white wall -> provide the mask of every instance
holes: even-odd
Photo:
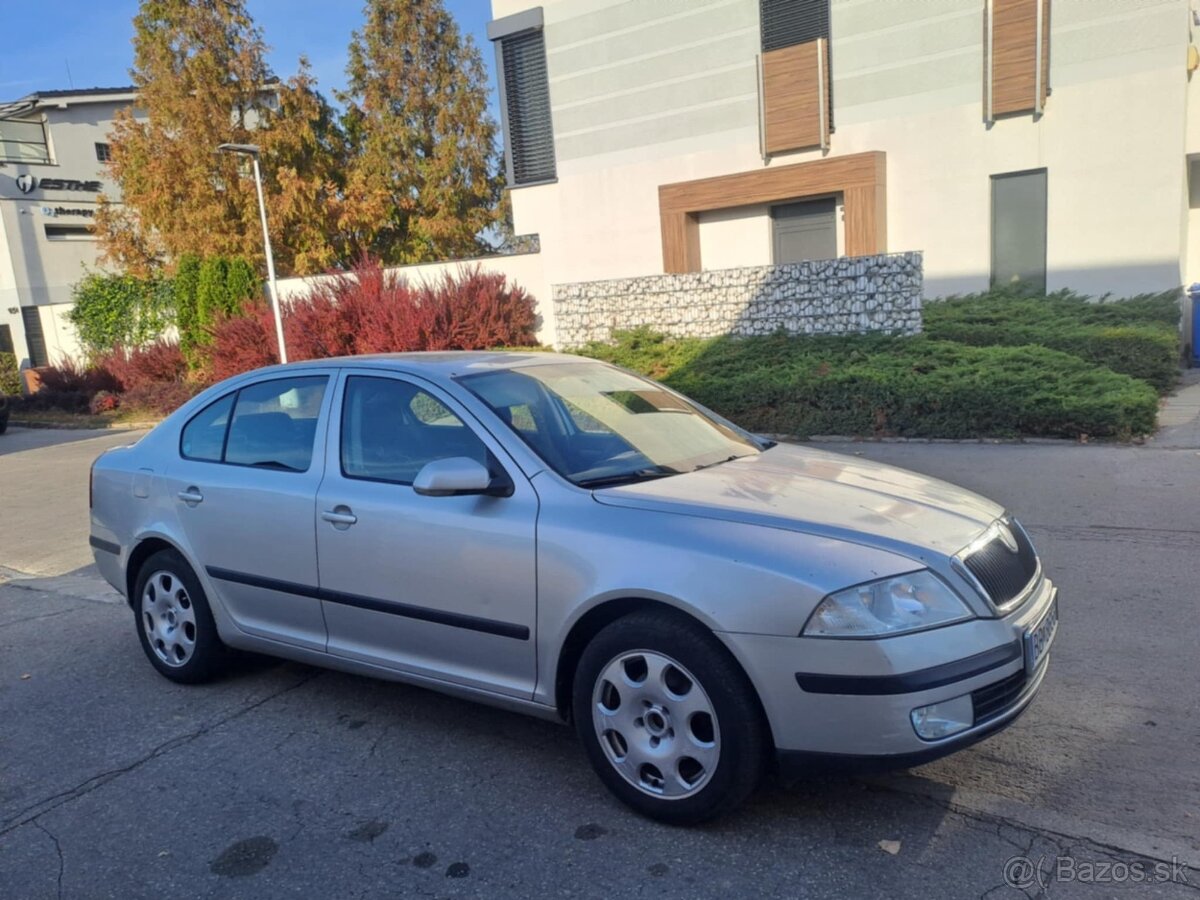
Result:
[[[73,303],[39,306],[38,308],[50,364],[55,365],[67,358],[82,359],[83,350],[78,340],[74,326],[66,317],[73,307]]]
[[[698,217],[701,254],[704,269],[717,269],[744,266],[767,265],[772,264],[772,224],[769,207],[764,204],[703,213]]]

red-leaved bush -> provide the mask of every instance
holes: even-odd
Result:
[[[65,357],[56,365],[42,368],[39,372],[41,386],[39,390],[52,394],[85,394],[88,398],[100,390],[119,390],[120,388],[111,374],[103,368],[86,366],[70,357]]]
[[[503,275],[482,272],[478,266],[465,268],[429,283],[413,284],[371,260],[359,264],[353,272],[330,277],[316,284],[307,295],[291,301],[284,307],[284,331],[290,360],[298,360],[370,353],[422,350],[483,349],[499,346],[533,346],[536,320],[532,298],[520,287],[508,285]],[[269,306],[261,303],[238,316],[223,319],[213,329],[208,373],[214,381],[277,361],[274,322]]]
[[[96,415],[106,412],[112,411],[118,408],[120,404],[120,398],[118,394],[106,390],[102,390],[93,395],[89,403],[88,409],[91,414]]]
[[[143,411],[152,415],[168,415],[196,394],[199,386],[183,381],[147,381],[129,389],[121,395],[120,405],[123,409]]]
[[[98,358],[95,367],[108,371],[118,384],[118,390],[127,391],[145,384],[182,381],[187,373],[187,364],[178,343],[161,340],[143,347],[127,350],[119,348]]]

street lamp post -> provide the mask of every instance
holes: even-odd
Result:
[[[263,232],[268,275],[279,353],[280,363],[287,363],[287,358],[273,257],[268,228],[266,211],[259,164],[260,146],[252,144],[221,143],[218,147],[219,151],[251,156],[256,186],[258,202]]]

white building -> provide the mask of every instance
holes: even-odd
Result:
[[[489,34],[496,46],[515,231],[540,234],[542,314],[549,315],[546,286],[567,282],[782,262],[832,255],[918,250],[924,252],[926,296],[973,291],[1011,280],[1096,294],[1159,291],[1200,279],[1200,118],[1193,0],[545,0],[493,0]]]
[[[1037,287],[1116,295],[1165,290],[1200,280],[1200,101],[1197,0],[541,0],[491,0],[508,176],[517,234],[539,234],[541,253],[481,260],[526,287],[539,300],[543,341],[554,342],[553,285],[584,281],[768,264],[838,255],[923,251],[926,297],[978,290],[1017,279]],[[62,317],[83,266],[95,262],[96,245],[84,231],[99,188],[113,194],[99,157],[114,111],[134,99],[129,89],[39,93],[0,108],[0,347],[9,339],[21,358],[40,362],[73,349],[73,333]],[[439,274],[447,263],[409,269],[417,277]],[[280,284],[285,297],[304,288],[299,279]]]
[[[107,176],[108,137],[116,110],[132,105],[135,95],[131,87],[44,91],[0,105],[0,350],[15,351],[19,364],[44,365],[79,353],[74,329],[64,317],[72,303],[72,289],[87,269],[98,265],[98,243],[88,228],[95,214],[97,195],[118,198],[120,193]]]

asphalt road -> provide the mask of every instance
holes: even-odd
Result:
[[[1011,729],[954,757],[909,772],[870,779],[823,779],[786,791],[770,782],[738,814],[702,829],[672,829],[640,819],[615,802],[594,778],[568,729],[401,686],[267,660],[250,660],[217,685],[186,689],[159,678],[141,655],[128,608],[95,578],[86,547],[86,465],[103,446],[128,440],[127,435],[14,431],[0,439],[0,780],[0,898],[84,897],[875,897],[1053,896],[1196,897],[1200,892],[1200,657],[1197,645],[1200,453],[1193,449],[1085,446],[868,444],[834,447],[951,479],[1003,501],[1027,523],[1062,594],[1062,627],[1043,694]],[[1007,874],[1028,880],[1025,893],[1004,885]],[[1042,864],[1041,887],[1019,860]],[[894,855],[879,842],[899,842]]]

